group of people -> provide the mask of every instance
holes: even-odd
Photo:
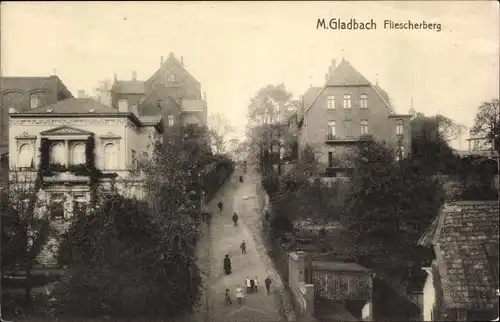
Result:
[[[247,293],[258,292],[258,279],[256,275],[253,279],[249,277],[246,280],[247,289]],[[243,304],[244,293],[243,289],[239,286],[235,289],[235,292],[236,298],[239,304]],[[230,288],[226,288],[225,293],[225,299],[226,305],[231,305],[232,303],[230,292]],[[272,282],[269,276],[267,276],[265,280],[265,284],[267,292],[267,295],[270,295],[270,287]]]

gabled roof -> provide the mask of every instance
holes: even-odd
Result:
[[[362,85],[369,86],[372,84],[360,73],[347,61],[343,59],[341,63],[335,68],[329,78],[325,84],[325,86],[357,86]]]
[[[313,87],[309,88],[304,95],[304,100],[305,110],[302,116],[305,116],[324,90],[326,87],[341,86],[370,86],[384,103],[391,114],[395,112],[394,111],[390,103],[389,97],[386,91],[381,88],[378,84],[373,85],[347,61],[343,59],[341,63],[336,67],[323,87],[318,91],[318,87]],[[314,97],[308,104],[306,100],[306,95],[309,97],[315,93]]]
[[[125,81],[116,81],[114,82],[112,87],[113,91],[117,93],[130,94],[144,94],[145,92],[145,82],[141,81],[133,80],[129,80]]]
[[[184,70],[187,75],[195,81],[195,82],[200,83],[193,75],[189,73],[189,72],[179,60],[172,54],[170,54],[163,64],[160,67],[146,82],[146,83],[149,82],[157,76],[163,68],[163,67],[172,62],[177,65]]]
[[[43,135],[92,135],[92,132],[68,126],[62,126],[55,128],[44,131],[39,134]]]
[[[165,88],[156,88],[143,98],[139,104],[139,114],[142,116],[155,115],[159,115],[162,113],[158,107],[156,102],[153,104],[145,104],[146,101],[152,96],[156,94],[161,100],[170,104],[174,104],[180,108],[180,106],[175,99],[170,96]]]
[[[477,310],[491,308],[498,303],[498,298],[494,292],[498,287],[491,265],[498,261],[498,252],[496,260],[491,260],[488,250],[494,244],[498,250],[499,234],[499,210],[497,201],[463,201],[450,204],[445,204],[437,217],[419,240],[419,244],[423,246],[433,246],[436,253],[436,260],[443,290],[444,305],[449,308]]]
[[[118,111],[99,102],[93,99],[89,98],[71,98],[64,100],[51,104],[44,105],[18,114],[38,114],[42,113],[65,114],[74,114],[97,113],[117,113]]]

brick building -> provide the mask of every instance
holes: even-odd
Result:
[[[298,107],[296,122],[298,129],[297,139],[300,152],[308,145],[314,148],[318,155],[322,168],[333,176],[337,176],[347,172],[352,166],[346,157],[359,142],[370,137],[379,142],[384,142],[394,149],[396,158],[407,157],[411,147],[410,122],[411,115],[396,113],[391,105],[388,94],[377,84],[373,85],[347,61],[343,59],[337,67],[334,59],[325,78],[325,84],[321,87],[312,87],[307,90],[302,97],[302,104]]]
[[[116,74],[110,91],[111,103],[113,108],[137,107],[140,116],[162,116],[165,128],[164,137],[167,141],[176,141],[183,137],[183,130],[190,124],[207,125],[207,106],[205,96],[201,92],[201,83],[188,72],[184,65],[183,58],[177,59],[171,52],[165,62],[162,55],[159,69],[145,81],[137,80],[137,75],[133,71],[131,80],[118,80]]]
[[[30,110],[46,104],[52,104],[65,99],[72,98],[73,96],[60,79],[56,75],[47,77],[0,77],[0,92],[1,96],[0,115],[0,154],[4,154],[8,151],[9,115],[9,109],[13,108],[19,112]]]

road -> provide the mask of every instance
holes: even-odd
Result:
[[[283,310],[280,297],[282,290],[282,285],[272,265],[263,248],[259,239],[254,237],[258,235],[260,215],[258,209],[255,184],[250,180],[240,183],[238,179],[242,171],[237,169],[230,180],[208,206],[210,210],[214,215],[210,229],[210,250],[208,290],[209,321],[287,321],[282,315]],[[246,294],[242,305],[238,304],[235,297],[235,289],[239,286],[246,290],[245,283],[246,277],[258,277],[260,286],[257,293]],[[226,276],[223,272],[223,259],[226,254],[230,255],[232,266],[232,274]],[[271,286],[271,294],[267,295],[264,285],[264,281],[268,274],[273,282]],[[225,305],[224,292],[226,288],[231,290],[232,305]],[[231,217],[236,210],[240,218],[238,226],[234,227]],[[240,245],[244,239],[248,248],[246,254],[241,254]],[[223,201],[224,207],[221,213],[216,205],[219,200]]]

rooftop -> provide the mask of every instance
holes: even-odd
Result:
[[[439,214],[428,228],[419,241],[419,246],[434,247],[436,254],[436,259],[443,288],[444,303],[447,308],[468,309],[473,310],[491,308],[499,301],[494,292],[498,287],[497,275],[498,269],[499,215],[498,201],[462,201],[444,205]],[[496,253],[491,251],[496,248]]]
[[[115,114],[119,111],[103,104],[93,99],[89,98],[71,98],[65,100],[59,101],[53,104],[48,104],[23,112],[19,114],[37,114],[44,113],[65,114],[69,114],[104,113],[111,113]]]

